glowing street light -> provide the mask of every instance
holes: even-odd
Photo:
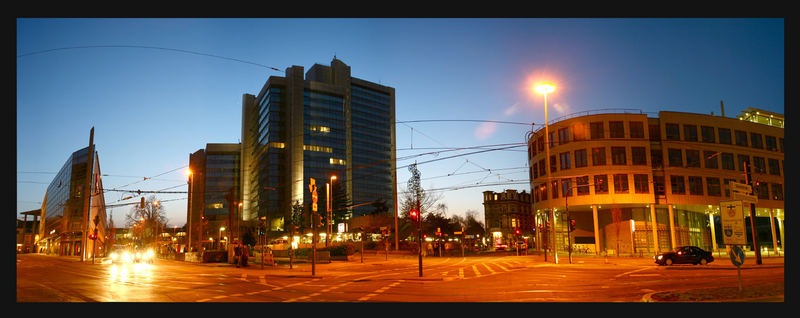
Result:
[[[547,94],[552,93],[555,89],[555,85],[548,83],[540,83],[535,86],[535,91],[540,94],[543,94],[544,98],[545,122],[545,138],[546,160],[547,166],[546,172],[547,180],[550,180],[550,175],[551,167],[549,167],[550,163],[549,144],[550,144],[549,135],[549,127],[548,123],[549,121],[547,107]],[[555,242],[555,231],[553,231],[553,246],[554,260],[557,265],[558,263],[558,257],[557,250]],[[551,210],[551,215],[554,222],[555,222],[555,217],[554,212],[555,211]]]

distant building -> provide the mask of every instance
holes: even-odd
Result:
[[[744,182],[743,164],[748,161],[752,168],[752,177],[757,183],[758,202],[755,213],[762,247],[782,246],[784,227],[784,135],[782,115],[748,108],[748,116],[734,118],[692,113],[661,111],[656,118],[640,112],[614,112],[610,110],[579,116],[568,116],[549,124],[549,159],[546,154],[544,128],[530,135],[528,141],[530,176],[536,222],[540,224],[555,213],[556,244],[559,251],[565,251],[568,243],[583,244],[595,253],[650,254],[685,245],[693,245],[709,250],[722,246],[719,202],[733,200],[730,182]],[[571,217],[576,220],[576,230],[567,241],[566,214],[567,205]],[[745,216],[749,224],[749,206],[745,206]]]
[[[518,240],[522,240],[524,236],[531,236],[534,223],[534,218],[531,208],[531,195],[525,191],[519,192],[515,190],[505,190],[507,191],[497,193],[490,191],[483,191],[483,197],[484,213],[486,228],[486,235],[492,234],[493,243],[489,246],[494,246],[498,244],[510,244]],[[516,230],[520,231],[519,237],[516,237]]]
[[[39,221],[38,219],[41,215],[41,209],[37,209],[20,213],[24,216],[23,220],[17,219],[16,222],[16,234],[17,252],[23,253],[38,252],[36,245],[39,238]],[[28,221],[28,216],[32,216],[33,220]]]
[[[95,241],[87,239],[87,258],[94,249],[93,243],[97,242],[97,254],[102,256],[107,221],[99,161],[97,150],[93,155],[93,169],[88,170],[89,146],[75,152],[70,156],[48,187],[45,195],[40,226],[40,240],[38,246],[43,247],[44,252],[52,254],[79,256],[81,252],[81,245],[82,235],[85,229],[89,235],[97,228],[99,238]],[[90,206],[88,218],[84,219],[85,197],[90,192]],[[92,177],[89,191],[86,191],[86,181],[87,173],[91,173]],[[93,221],[96,216],[99,221],[96,227]]]
[[[302,66],[287,67],[285,77],[271,76],[257,95],[244,94],[242,104],[242,172],[243,214],[245,220],[254,220],[260,217],[267,217],[269,233],[285,231],[294,204],[309,205],[312,199],[308,187],[310,178],[316,178],[319,211],[324,214],[327,206],[326,183],[333,183],[333,192],[343,194],[345,199],[333,201],[334,209],[346,212],[333,222],[333,233],[337,231],[338,223],[345,223],[350,217],[364,215],[372,210],[370,202],[383,199],[392,212],[394,207],[395,155],[395,92],[393,88],[352,77],[349,66],[334,58],[330,66],[315,64],[304,75]],[[354,207],[342,207],[349,200]]]
[[[205,149],[201,149],[190,155],[189,168],[192,172],[189,178],[189,193],[187,215],[187,222],[190,230],[187,239],[190,244],[196,247],[199,239],[203,242],[204,246],[209,247],[221,238],[228,237],[229,241],[236,238],[234,231],[236,227],[237,213],[241,213],[240,169],[241,165],[240,155],[242,146],[238,143],[208,143]],[[203,216],[207,222],[201,223]]]

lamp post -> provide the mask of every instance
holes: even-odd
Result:
[[[333,231],[332,215],[333,207],[333,202],[332,204],[333,196],[332,190],[333,186],[333,181],[337,179],[337,175],[332,175],[330,178],[330,186],[326,185],[327,193],[328,197],[326,199],[328,207],[327,208],[327,216],[326,239],[326,248],[330,240],[330,237]]]
[[[542,83],[536,85],[535,89],[537,93],[543,94],[544,98],[545,122],[545,144],[547,169],[546,170],[547,182],[550,182],[550,174],[551,168],[549,146],[550,141],[549,138],[549,123],[547,107],[547,94],[552,92],[555,90],[555,86],[550,83]],[[558,263],[558,259],[557,248],[555,240],[555,231],[553,231],[553,246],[554,260],[557,265]],[[551,210],[551,213],[553,221],[555,226],[555,215],[554,210]]]
[[[193,186],[193,174],[190,168],[184,171],[188,178],[188,212],[188,224],[189,224],[187,233],[188,237],[188,246],[191,247],[191,236],[192,228],[191,224],[192,216],[192,198],[193,198],[192,194],[194,189]],[[200,226],[200,232],[198,235],[198,245],[197,250],[199,251],[201,247],[202,233],[202,218]]]

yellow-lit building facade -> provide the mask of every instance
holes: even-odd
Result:
[[[590,253],[613,255],[648,255],[691,244],[707,250],[723,249],[719,211],[719,202],[733,200],[729,182],[745,183],[744,162],[750,162],[754,187],[758,190],[755,214],[760,246],[768,253],[780,252],[784,234],[784,135],[782,114],[769,113],[779,125],[744,120],[744,115],[733,118],[702,114],[662,111],[654,118],[644,113],[618,112],[612,110],[554,121],[531,134],[528,139],[528,153],[533,209],[537,226],[549,220],[556,232],[555,244],[558,251],[566,251],[568,244],[578,244],[589,248]],[[570,233],[567,229],[567,207],[570,218],[574,219],[576,229]],[[747,230],[750,234],[749,206],[745,204]],[[545,135],[547,129],[550,137],[548,159]],[[537,231],[537,242],[542,242],[541,231]]]

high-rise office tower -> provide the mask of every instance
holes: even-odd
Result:
[[[314,178],[318,187],[319,211],[324,213],[327,205],[326,184],[332,184],[334,210],[347,211],[338,218],[334,217],[335,223],[341,223],[350,217],[366,214],[375,209],[368,202],[383,201],[391,214],[394,210],[395,148],[395,93],[393,88],[351,77],[350,67],[334,57],[330,66],[315,64],[304,74],[302,65],[286,68],[285,77],[271,76],[257,95],[244,94],[242,114],[242,174],[243,214],[245,221],[267,216],[269,231],[284,231],[293,206],[298,203],[304,206],[310,203],[309,178]],[[341,206],[349,202],[351,207]]]

